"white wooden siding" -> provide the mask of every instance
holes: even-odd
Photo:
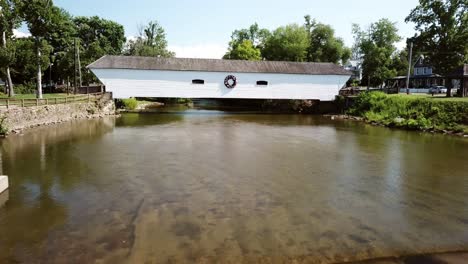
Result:
[[[112,92],[115,98],[146,97],[175,98],[223,98],[246,99],[316,99],[324,101],[334,100],[339,91],[350,77],[341,75],[316,75],[282,74],[242,73],[181,71],[138,70],[113,69],[91,69],[106,86],[106,90]],[[233,89],[225,88],[224,81],[227,75],[234,75],[237,79],[237,86]],[[257,81],[268,81],[268,86],[256,86]],[[206,84],[191,84],[194,79],[204,80]]]

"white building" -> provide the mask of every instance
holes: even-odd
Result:
[[[361,81],[362,79],[362,72],[363,74],[362,64],[360,61],[356,60],[351,60],[346,64],[344,66],[345,70],[347,70],[351,72],[352,74],[351,78],[354,80]]]
[[[112,92],[115,98],[146,97],[169,98],[218,98],[251,99],[314,99],[326,101],[334,100],[339,91],[349,79],[352,74],[338,65],[327,63],[300,63],[296,62],[246,61],[202,59],[161,58],[147,57],[105,56],[88,66],[106,87],[106,90]]]

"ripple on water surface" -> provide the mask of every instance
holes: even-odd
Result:
[[[464,139],[380,128],[352,122],[330,121],[320,117],[285,115],[228,114],[215,112],[181,112],[174,114],[127,114],[117,119],[87,120],[32,130],[21,136],[13,136],[2,141],[1,162],[3,173],[10,176],[11,188],[0,206],[0,262],[88,263],[92,262],[121,263],[212,262],[234,263],[299,261],[306,262],[337,262],[395,255],[468,249],[468,141]]]

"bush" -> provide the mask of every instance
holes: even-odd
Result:
[[[366,92],[359,95],[351,109],[348,110],[348,114],[364,117],[367,121],[382,124],[388,126],[401,127],[411,129],[429,130],[430,129],[441,130],[464,131],[463,126],[468,125],[468,102],[458,101],[437,101],[432,99],[422,98],[416,98],[404,96],[390,96],[380,92]]]
[[[33,82],[29,83],[16,85],[14,86],[14,90],[16,94],[35,94],[36,92],[36,87],[35,83],[31,83]]]
[[[8,132],[8,128],[6,124],[5,123],[6,118],[5,116],[1,116],[0,119],[0,134],[1,136],[5,136]]]
[[[132,98],[128,99],[121,99],[123,107],[127,110],[135,110],[138,106],[138,102],[135,98]]]

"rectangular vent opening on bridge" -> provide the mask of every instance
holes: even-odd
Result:
[[[194,79],[193,81],[192,79],[192,84],[205,84],[205,81],[200,79]]]
[[[260,86],[267,86],[268,85],[268,81],[257,81],[257,85]]]

